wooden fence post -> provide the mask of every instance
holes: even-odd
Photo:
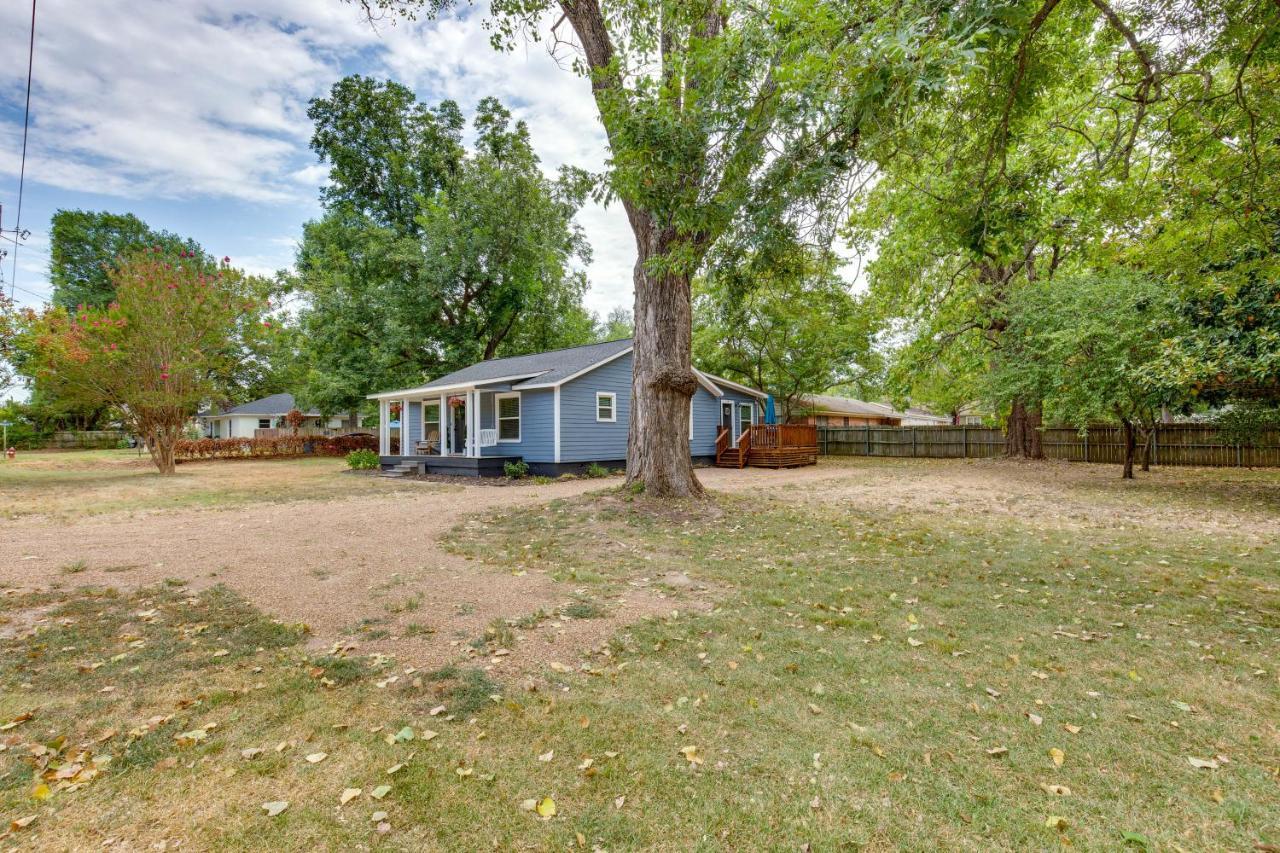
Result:
[[[912,439],[912,458],[916,458],[917,454],[917,429],[913,426],[911,431]]]
[[[870,424],[864,425],[865,455],[869,457],[871,454]]]
[[[962,426],[963,453],[962,458],[968,459],[969,455],[969,447],[967,435],[967,426]]]
[[[1089,447],[1089,433],[1086,429],[1084,436],[1084,460],[1087,464],[1090,460]]]

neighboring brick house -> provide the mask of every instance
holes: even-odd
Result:
[[[901,425],[904,417],[903,413],[895,411],[892,407],[882,404],[829,395],[812,395],[801,399],[788,423],[809,424],[821,427],[830,426],[834,427],[874,425],[895,426]]]

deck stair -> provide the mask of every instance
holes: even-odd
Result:
[[[816,426],[804,424],[755,424],[744,431],[736,442],[732,440],[728,429],[721,429],[716,441],[716,463],[717,467],[740,468],[748,466],[777,468],[794,467],[816,464],[818,451]]]

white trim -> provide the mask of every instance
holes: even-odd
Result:
[[[724,409],[726,406],[730,407],[730,420],[729,429],[731,437],[735,442],[738,437],[738,423],[736,411],[736,402],[732,400],[721,400],[718,414],[717,425],[717,435],[720,428],[724,428],[723,419]]]
[[[694,438],[694,396],[691,396],[689,402],[689,439],[691,443]]]
[[[629,347],[617,353],[605,358],[555,382],[530,385],[527,381],[520,383],[520,390],[531,390],[549,388],[556,388],[585,374],[617,359],[633,351],[634,347]]]
[[[715,383],[760,399],[766,399],[768,394],[759,390],[752,388],[712,374],[704,374],[708,379]]]
[[[412,388],[366,395],[366,399],[387,399],[399,397],[403,395],[426,395],[464,390],[472,390],[479,386],[535,378],[549,371],[544,370],[502,377],[487,378],[441,386],[433,385],[428,385]]]
[[[560,416],[561,390],[558,385],[553,391],[553,410],[554,455],[553,461],[558,464],[561,460],[561,420]]]
[[[738,416],[739,430],[741,433],[741,416],[743,407],[749,409],[747,425],[753,425],[755,422],[755,404],[752,402],[738,402]]]
[[[617,419],[617,394],[613,392],[596,391],[595,396],[595,420],[599,423],[616,423]],[[600,402],[602,398],[608,398],[610,401],[610,417],[604,419],[600,415]]]
[[[723,396],[724,392],[709,379],[707,375],[703,373],[696,368],[693,368],[693,372],[699,383],[715,397],[718,398]]]
[[[498,443],[522,443],[522,408],[521,393],[517,391],[497,393],[494,395],[495,411],[495,428],[498,434]],[[514,397],[517,402],[517,437],[513,439],[505,439],[501,437],[501,425],[500,404],[502,400]]]

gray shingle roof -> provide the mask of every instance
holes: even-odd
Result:
[[[845,414],[900,418],[904,416],[888,405],[863,401],[855,399],[829,395],[811,395],[803,398],[802,406],[807,409],[820,412],[832,412]]]
[[[286,393],[272,395],[256,400],[222,411],[212,410],[200,413],[200,416],[249,415],[285,415],[295,407],[295,399],[293,395]],[[315,417],[320,416],[320,412],[304,412],[304,416]]]
[[[518,388],[555,383],[625,351],[633,345],[630,338],[595,344],[591,344],[534,354],[481,361],[435,379],[429,383],[406,391],[416,392],[458,385],[481,384],[503,379],[513,379],[513,388]]]

